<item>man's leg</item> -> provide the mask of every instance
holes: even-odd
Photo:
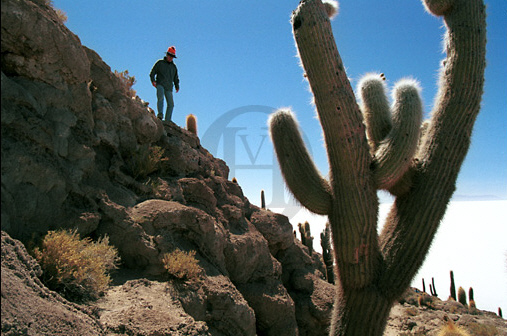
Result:
[[[165,90],[165,95],[167,103],[166,115],[165,116],[165,121],[171,121],[172,115],[172,114],[174,107],[173,95],[172,91],[167,90],[166,92]]]
[[[158,114],[157,117],[162,120],[163,118],[164,97],[164,92],[165,90],[163,86],[159,84],[156,88],[157,94],[157,110]]]

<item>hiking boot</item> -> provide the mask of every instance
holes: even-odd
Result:
[[[163,120],[163,114],[158,114],[157,117],[158,119]]]

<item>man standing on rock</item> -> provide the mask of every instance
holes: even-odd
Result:
[[[157,117],[162,120],[163,118],[164,96],[167,103],[167,107],[165,117],[165,121],[171,121],[172,114],[174,106],[173,95],[173,83],[177,93],[179,90],[179,80],[177,68],[173,61],[176,56],[176,51],[174,46],[170,46],[167,51],[165,58],[158,60],[153,67],[150,73],[150,77],[152,84],[157,90],[157,107],[158,113]]]

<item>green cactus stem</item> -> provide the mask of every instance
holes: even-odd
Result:
[[[292,16],[293,32],[300,58],[313,95],[328,155],[329,168],[329,180],[324,179],[311,159],[305,147],[293,113],[285,110],[277,112],[270,117],[270,133],[282,172],[289,189],[297,200],[310,211],[328,216],[331,229],[335,264],[337,268],[335,283],[337,288],[330,335],[382,335],[392,305],[407,289],[424,260],[455,188],[458,173],[468,150],[472,128],[479,111],[484,81],[486,29],[484,0],[425,0],[426,8],[434,14],[442,16],[447,29],[446,42],[447,57],[441,72],[438,95],[429,121],[424,123],[424,131],[420,132],[421,104],[417,86],[405,81],[395,88],[394,105],[388,109],[385,103],[374,103],[374,99],[362,98],[362,112],[359,107],[337,48],[325,7],[320,0],[302,0]],[[377,190],[381,188],[386,189],[396,196],[381,233],[377,234],[377,217],[379,206]],[[391,127],[385,127],[375,120],[374,114],[388,115],[391,120]],[[374,90],[381,100],[385,100],[383,84]],[[369,103],[372,117],[364,117],[365,107]],[[368,91],[365,83],[361,87]]]
[[[263,188],[261,191],[261,207],[262,209],[266,209],[265,198],[265,194]]]
[[[422,278],[422,292],[426,292],[426,289],[425,282],[424,278]]]

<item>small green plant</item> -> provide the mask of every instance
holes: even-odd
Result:
[[[180,279],[195,279],[200,275],[201,271],[198,261],[195,257],[196,251],[185,252],[180,250],[181,249],[177,249],[172,252],[164,254],[162,260],[164,267],[170,275]]]
[[[139,146],[126,161],[128,168],[132,174],[133,178],[146,178],[150,174],[160,169],[162,162],[167,161],[167,158],[163,158],[164,150],[159,146],[150,146],[149,144],[145,144]]]
[[[70,300],[84,301],[98,298],[108,286],[111,280],[108,271],[116,268],[120,259],[116,249],[109,244],[109,240],[107,236],[95,242],[89,238],[81,239],[77,231],[63,230],[49,232],[44,238],[40,247],[34,248],[34,255],[43,270],[42,280],[47,287],[60,293]]]
[[[133,86],[136,82],[135,76],[130,76],[128,70],[125,70],[121,72],[115,70],[114,73],[117,78],[119,78],[122,85],[122,88],[125,94],[132,98],[136,98],[136,91],[132,89]]]

